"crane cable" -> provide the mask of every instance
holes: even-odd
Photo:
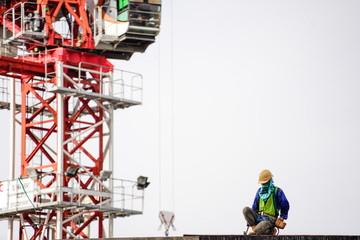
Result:
[[[161,115],[162,111],[161,104],[161,54],[160,43],[160,39],[158,39],[158,132],[158,145],[159,173],[159,211],[161,211],[161,202],[162,194],[161,196],[162,178],[161,174],[162,172],[162,167],[161,169],[162,161],[162,157],[161,153],[162,145],[162,137],[161,124],[162,126]]]
[[[173,213],[175,209],[175,175],[174,177],[175,169],[175,150],[174,146],[175,140],[175,132],[174,130],[175,126],[174,122],[175,118],[175,95],[174,66],[174,0],[170,1],[171,6],[170,23],[170,64],[171,94],[171,111],[170,115],[171,119],[171,165],[171,189],[172,209]],[[162,202],[161,200],[162,198],[161,190],[162,186],[162,156],[161,152],[162,148],[162,128],[161,130],[162,122],[162,110],[161,101],[162,103],[161,90],[162,86],[161,81],[162,74],[161,73],[161,42],[158,38],[158,127],[159,131],[158,136],[158,142],[159,174],[159,209],[161,212]]]
[[[171,150],[172,174],[171,172],[172,180],[171,178],[172,184],[172,212],[174,212],[174,206],[175,202],[174,197],[175,192],[174,191],[174,158],[175,154],[174,147],[174,139],[175,141],[174,134],[174,110],[175,106],[174,101],[175,97],[174,96],[174,48],[174,36],[173,38],[174,32],[173,33],[174,27],[174,1],[176,0],[172,0],[171,3],[171,26],[170,31],[171,41],[170,45],[171,49],[170,48],[171,57],[170,61],[171,67],[170,66],[171,74]]]

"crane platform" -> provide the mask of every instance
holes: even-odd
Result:
[[[88,99],[95,99],[106,102],[109,102],[113,104],[115,109],[120,108],[126,108],[132,106],[139,105],[142,103],[139,101],[134,101],[129,99],[125,99],[118,97],[108,95],[104,95],[99,93],[89,92],[83,91],[79,91],[75,89],[70,89],[70,88],[54,86],[54,87],[47,90],[49,92],[60,93],[60,94],[85,97]]]
[[[54,187],[41,189],[36,183],[39,180],[34,180],[30,178],[24,178],[21,180],[16,180],[0,181],[0,218],[6,218],[17,217],[19,213],[25,213],[33,211],[52,210],[61,208],[64,209],[77,209],[79,214],[94,211],[102,212],[105,218],[110,216],[117,217],[123,217],[142,214],[143,195],[143,191],[137,190],[136,183],[128,180],[115,180],[117,183],[113,192],[106,189],[102,191],[95,189],[83,189],[76,185],[72,186],[59,188],[55,186]],[[96,205],[90,200],[94,198],[97,203]]]

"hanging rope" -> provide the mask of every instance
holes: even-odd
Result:
[[[171,3],[171,50],[170,48],[171,56],[171,62],[170,60],[171,66],[171,117],[171,128],[172,126],[171,133],[171,147],[172,153],[171,151],[172,169],[172,210],[174,213],[175,197],[175,186],[174,179],[175,181],[174,174],[175,152],[175,148],[174,146],[175,140],[174,135],[175,137],[174,131],[175,127],[174,125],[174,121],[175,115],[174,117],[175,111],[175,92],[174,67],[174,1],[176,0],[172,0]]]
[[[169,60],[170,68],[170,116],[168,115],[170,118],[170,149],[171,177],[170,182],[171,180],[171,206],[172,212],[162,211],[162,169],[163,162],[162,159],[162,149],[163,145],[162,138],[162,86],[161,78],[162,76],[161,69],[161,45],[159,39],[158,42],[158,85],[158,113],[159,123],[158,121],[159,135],[158,137],[159,145],[158,153],[159,157],[159,208],[160,212],[159,215],[162,225],[160,225],[159,230],[163,224],[165,228],[165,235],[168,236],[168,231],[171,225],[175,231],[175,228],[173,224],[175,207],[175,140],[175,89],[174,66],[174,10],[174,0],[169,2],[170,12],[170,62]]]
[[[161,56],[160,39],[158,39],[158,131],[159,129],[158,136],[158,155],[159,161],[159,211],[161,211],[161,202],[162,194],[161,196],[162,178],[162,156],[161,152],[162,146],[162,137],[161,124],[162,126],[161,115],[162,111],[161,104]]]

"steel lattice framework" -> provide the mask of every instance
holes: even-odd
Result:
[[[0,51],[0,82],[7,82],[11,97],[6,100],[0,100],[0,109],[10,109],[11,114],[10,159],[10,180],[0,182],[0,217],[9,219],[8,239],[13,239],[14,220],[19,221],[19,239],[58,239],[89,238],[93,232],[98,238],[113,237],[113,219],[118,216],[127,216],[143,213],[144,188],[149,184],[122,180],[119,181],[120,195],[114,190],[115,180],[109,177],[114,166],[113,145],[113,113],[115,109],[128,107],[141,104],[142,75],[125,71],[119,71],[105,58],[129,59],[134,52],[144,52],[159,32],[161,4],[161,0],[133,0],[125,1],[120,5],[117,0],[102,1],[82,0],[0,0],[0,30],[1,40]],[[16,122],[20,126],[21,138],[20,178],[15,180],[15,168]],[[107,218],[108,234],[105,234],[105,220]],[[130,198],[131,204],[126,203]]]
[[[89,229],[90,224],[97,220],[97,237],[104,238],[104,229],[103,220],[109,217],[109,236],[112,232],[112,219],[116,216],[126,216],[142,213],[131,209],[113,207],[113,180],[106,186],[100,176],[106,156],[112,162],[112,127],[113,109],[118,108],[123,108],[138,104],[138,102],[115,97],[113,93],[113,66],[103,57],[58,48],[38,58],[39,63],[32,61],[14,59],[1,57],[1,69],[7,69],[12,71],[2,71],[3,75],[19,79],[21,83],[21,105],[17,106],[21,117],[17,119],[21,126],[21,176],[26,178],[30,169],[35,169],[37,174],[32,201],[36,206],[35,210],[28,206],[21,208],[14,208],[2,213],[3,217],[18,218],[20,223],[20,239],[28,234],[25,228],[33,228],[33,234],[30,239],[49,239],[45,236],[56,235],[56,239],[88,238],[90,234]],[[72,167],[80,171],[73,177],[66,175],[67,170]],[[44,59],[57,59],[46,63]],[[71,60],[65,61],[70,56]],[[32,72],[26,69],[33,69]],[[134,76],[142,77],[131,73]]]
[[[42,162],[39,167],[34,167],[40,174],[47,173],[47,177],[36,180],[39,186],[43,189],[50,188],[53,184],[63,187],[67,187],[71,178],[62,176],[63,171],[72,166],[86,170],[94,176],[98,176],[103,168],[104,154],[103,124],[109,122],[109,118],[104,118],[104,108],[108,113],[112,110],[105,107],[101,101],[96,101],[95,107],[91,106],[92,100],[85,97],[68,96],[54,93],[46,98],[42,97],[45,90],[44,84],[50,84],[66,88],[75,89],[74,83],[70,79],[78,78],[78,71],[64,67],[61,61],[55,65],[56,76],[45,82],[47,80],[36,80],[36,76],[27,76],[22,78],[22,87],[21,124],[22,128],[21,171],[21,176],[27,176],[26,170],[39,152],[43,155]],[[65,221],[74,215],[72,210],[61,210],[57,213],[53,209],[42,221],[41,227],[37,227],[29,216],[29,213],[24,214],[24,220],[34,227],[34,238],[39,235],[46,221],[50,221],[55,218]],[[88,212],[89,218],[83,223],[79,225],[73,220],[67,221],[61,228],[66,229],[67,224],[75,230],[74,235],[88,236],[81,231],[95,218],[99,218],[98,237],[103,237],[103,231],[102,222],[103,216],[102,212]],[[83,91],[100,94],[100,88],[98,83],[92,83],[82,75],[80,79],[76,79],[77,83],[83,85]],[[85,178],[74,177],[82,189],[94,190],[95,177],[89,176]],[[77,196],[72,200],[66,193],[55,197],[63,199],[59,202],[78,202]],[[29,106],[28,97],[36,100],[31,104],[39,106],[33,113],[26,110]],[[89,197],[91,204],[97,205],[101,201],[90,194]],[[53,136],[62,144],[62,148],[55,145],[56,141],[50,141]],[[76,137],[82,131],[86,132],[79,141]],[[75,154],[81,154],[82,165],[76,158]],[[87,114],[87,120],[79,120],[82,114]],[[27,149],[27,138],[34,143]],[[60,237],[65,239],[67,234],[65,229]],[[107,63],[106,58],[96,57],[97,59]],[[76,106],[71,106],[72,99],[75,98]],[[47,116],[47,120],[41,120],[41,116]],[[97,150],[92,152],[91,148]],[[113,69],[106,69],[107,72]]]

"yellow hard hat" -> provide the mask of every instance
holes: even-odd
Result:
[[[272,173],[268,170],[262,170],[259,175],[259,178],[258,183],[260,184],[264,184],[266,183],[273,177]]]

